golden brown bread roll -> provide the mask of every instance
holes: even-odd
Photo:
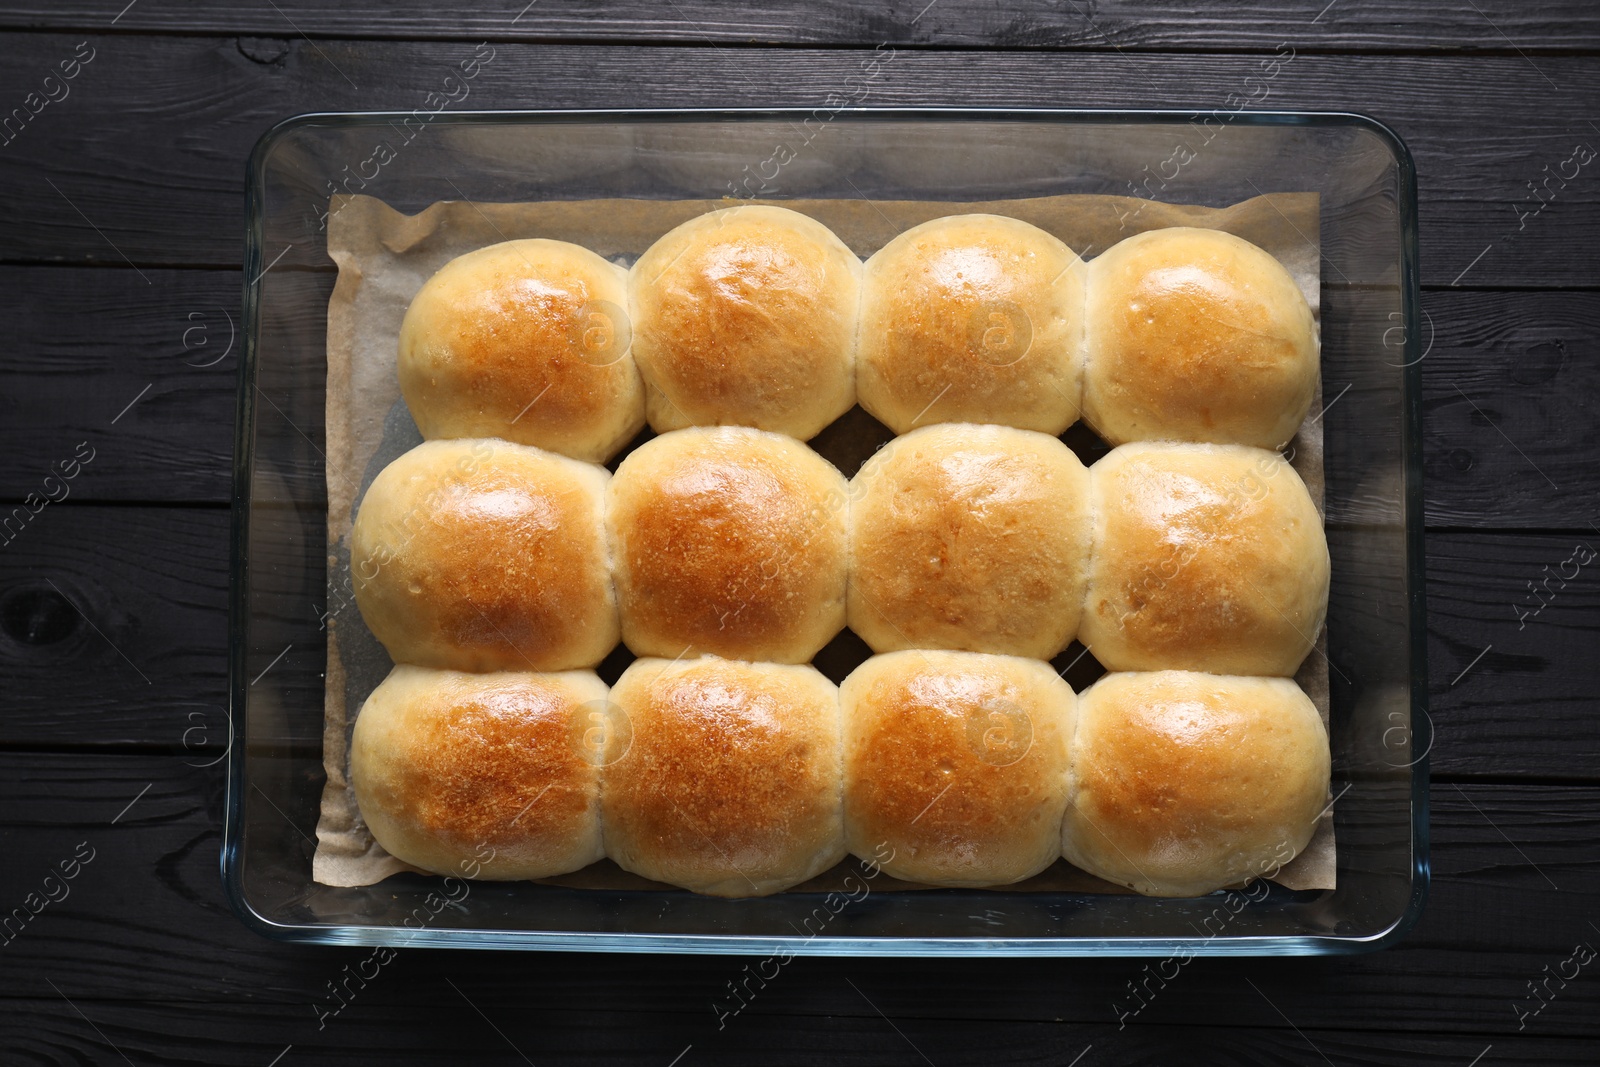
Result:
[[[1078,636],[1101,664],[1114,671],[1185,669],[1224,674],[1292,676],[1312,648],[1327,611],[1329,554],[1320,516],[1299,476],[1278,453],[1243,446],[1137,443],[1116,448],[1090,468],[1094,536],[1086,601]]]
[[[631,355],[624,270],[579,246],[550,239],[508,241],[459,256],[434,274],[411,301],[400,331],[398,373],[402,394],[425,439],[496,437],[602,463],[633,437],[644,425],[643,386]]]
[[[602,468],[503,440],[427,441],[396,459],[377,476],[363,499],[350,538],[354,592],[364,620],[395,661],[455,670],[561,670],[594,666],[619,642],[619,627],[602,512],[609,474]]]
[[[941,648],[1048,658],[1064,649],[1077,632],[1087,576],[1091,528],[1087,471],[1072,451],[1053,436],[1001,426],[949,423],[918,429],[889,443],[866,463],[851,482],[851,575],[848,594],[848,625],[877,652],[909,648]]]
[[[1047,232],[1017,220],[994,215],[966,215],[935,219],[904,232],[871,257],[864,270],[857,385],[860,405],[899,434],[918,426],[951,421],[1001,424],[1058,435],[1078,418],[1081,386],[1082,264],[1075,252]]]
[[[603,857],[599,812],[599,761],[586,755],[579,741],[587,709],[605,706],[606,687],[593,672],[468,674],[400,665],[370,695],[357,718],[350,749],[350,777],[363,818],[380,846],[408,864],[439,874],[502,880],[550,877],[581,868]]]
[[[847,483],[832,465],[792,437],[739,427],[682,429],[651,440],[628,455],[618,468],[607,499],[624,641],[637,655],[675,657],[688,652],[793,664],[807,662],[845,625]]]
[[[1041,871],[1059,856],[1060,827],[1067,794],[1068,745],[1076,700],[1070,687],[1045,663],[1036,660],[960,652],[912,650],[871,657],[847,677],[839,691],[844,725],[845,834],[848,849],[862,859],[876,859],[892,877],[942,886],[973,887],[1014,883]]]
[[[1274,874],[1305,847],[1327,802],[1331,761],[1327,734],[1312,701],[1289,679],[1232,677],[1179,671],[1106,675],[1080,696],[1072,766],[1073,792],[1063,825],[1063,853],[1070,862],[1099,877],[1153,896],[1195,896]]]
[[[1087,351],[1083,400],[1085,421],[1112,445],[1135,440],[1178,440],[1280,447],[1292,437],[1308,412],[1320,374],[1317,329],[1305,298],[1287,270],[1272,256],[1245,240],[1218,230],[1177,227],[1150,231],[1126,239],[1093,260],[1088,267],[1086,315]]]
[[[625,870],[701,893],[727,897],[770,895],[806,880],[838,863],[844,856],[840,787],[840,742],[837,688],[812,667],[742,662],[708,657],[676,661],[641,658],[628,667],[611,692],[623,727],[613,731],[606,752],[602,804],[606,853]]]
[[[747,205],[707,213],[679,226],[656,241],[635,264],[629,280],[636,360],[647,385],[646,411],[652,428],[662,432],[692,425],[743,425],[809,439],[855,404],[854,371],[860,261],[829,229],[805,215],[779,207]]]

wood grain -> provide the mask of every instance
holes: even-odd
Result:
[[[40,1000],[51,997],[45,976],[78,1003],[127,998],[212,1004],[286,1004],[305,1018],[304,1030],[282,1034],[278,1045],[315,1038],[315,1003],[329,1000],[327,985],[371,950],[286,948],[246,930],[224,904],[216,869],[221,768],[195,769],[170,755],[0,753],[0,810],[16,812],[0,835],[9,859],[0,881],[0,900],[17,904],[84,842],[95,851],[64,900],[47,906],[3,947],[0,996]],[[1577,942],[1594,940],[1588,903],[1600,889],[1600,860],[1587,845],[1600,830],[1600,789],[1468,784],[1433,788],[1434,885],[1422,922],[1405,943],[1384,953],[1341,959],[1194,960],[1137,1014],[1135,1024],[1281,1028],[1280,1011],[1304,1029],[1343,1029],[1358,1012],[1362,1029],[1392,1033],[1418,1029],[1493,1039],[1518,1031],[1511,1005],[1528,996],[1525,985],[1567,957]],[[905,1030],[956,1019],[1056,1021],[1101,1026],[1118,1022],[1117,997],[1147,964],[1136,960],[854,960],[796,959],[757,1003],[761,1011],[789,1017],[876,1017],[849,982]],[[430,1011],[441,1006],[438,976],[447,974],[482,1012],[515,1021],[530,1004],[549,1011],[671,1012],[685,1036],[662,1063],[688,1043],[717,1033],[714,1004],[748,961],[723,957],[548,956],[560,965],[529,967],[530,956],[442,952],[404,953],[394,972],[374,980],[330,1027],[394,1005]],[[1600,982],[1570,981],[1528,1029],[1546,1038],[1588,1034],[1600,1002]],[[305,787],[305,805],[288,804],[286,815],[309,833],[315,790]]]
[[[67,500],[227,501],[233,448],[233,412],[242,348],[239,271],[147,270],[142,278],[131,270],[38,269],[0,267],[0,289],[14,301],[9,343],[0,351],[0,370],[9,385],[0,393],[0,451],[8,457],[0,483],[0,499],[22,502],[29,493],[45,493],[44,479],[75,454],[78,442],[88,442],[95,455],[69,483]]]
[[[87,501],[227,502],[230,492],[233,416],[239,349],[238,271],[150,269],[144,281],[129,270],[0,267],[0,290],[14,294],[13,343],[0,350],[0,370],[8,384],[0,395],[0,452],[10,460],[0,472],[0,500],[20,502],[85,440],[97,451],[70,485],[70,500]],[[1600,362],[1593,358],[1594,338],[1600,335],[1600,294],[1588,291],[1514,293],[1429,291],[1423,297],[1424,490],[1430,526],[1579,529],[1600,521],[1600,470],[1591,460],[1600,442],[1593,397],[1600,394]],[[281,283],[295,287],[276,307],[272,329],[300,336],[321,337],[329,275],[286,271]],[[1382,316],[1352,326],[1374,351],[1400,336]],[[1335,432],[1360,432],[1360,421],[1341,422],[1364,401],[1354,394],[1338,401],[1329,418]],[[268,382],[272,403],[260,403],[263,423],[290,433],[278,421],[289,397]],[[320,412],[308,410],[295,416],[299,428],[320,443]],[[1344,385],[1331,372],[1324,389],[1331,397]]]
[[[988,0],[916,0],[868,9],[838,0],[804,3],[770,1],[732,5],[693,0],[663,6],[637,0],[607,4],[603,15],[581,0],[547,0],[526,6],[518,0],[471,9],[444,9],[414,0],[326,5],[305,0],[251,1],[196,11],[144,4],[124,13],[114,24],[118,32],[217,32],[285,36],[294,32],[320,37],[504,40],[577,40],[663,44],[742,43],[855,45],[887,43],[915,47],[1017,49],[1185,49],[1219,51],[1270,50],[1283,41],[1321,50],[1503,52],[1517,47],[1531,54],[1591,50],[1600,25],[1593,7],[1578,0],[1532,4],[1487,0],[1457,9],[1416,2],[1398,5],[1371,0],[1302,0],[1289,4],[1250,0],[1214,12],[1171,0],[1050,3],[1042,0],[998,4]],[[7,6],[0,20],[5,28],[106,30],[106,7],[82,0],[52,5],[33,0]]]
[[[1563,536],[1433,534],[1428,537],[1429,668],[1433,720],[1436,731],[1434,774],[1522,775],[1536,777],[1589,777],[1588,768],[1600,767],[1600,730],[1594,711],[1600,676],[1594,653],[1600,629],[1600,535],[1588,530]],[[1509,754],[1525,748],[1545,754],[1529,761]]]
[[[0,746],[149,745],[182,752],[185,746],[213,750],[225,742],[228,513],[220,509],[93,506],[50,505],[0,553],[0,665],[14,685],[0,712]],[[1562,567],[1582,542],[1600,551],[1600,535],[1443,532],[1428,537],[1429,660],[1436,740],[1431,757],[1435,775],[1600,780],[1600,721],[1593,713],[1593,694],[1600,689],[1600,662],[1592,654],[1600,619],[1600,562]],[[272,666],[274,682],[301,696],[265,740],[316,746],[320,740],[321,645],[301,647],[299,632],[321,641],[316,622],[326,607],[320,588],[299,602],[291,595],[268,621],[297,643]],[[281,567],[305,546],[286,542],[291,554],[265,553],[258,567]],[[251,662],[264,669],[282,647],[273,643]]]
[[[10,327],[0,360],[0,523],[84,444],[96,450],[60,501],[0,536],[0,835],[0,918],[25,902],[81,843],[96,850],[66,896],[0,942],[0,1060],[44,1064],[537,1063],[1092,1063],[1589,1064],[1600,1058],[1600,985],[1590,964],[1540,1008],[1530,986],[1599,942],[1600,837],[1599,562],[1577,564],[1579,544],[1600,548],[1595,482],[1600,193],[1595,169],[1533,191],[1580,143],[1600,148],[1600,8],[1579,0],[1459,4],[1245,0],[1224,10],[1171,0],[936,0],[884,5],[543,0],[450,8],[410,1],[239,0],[236,4],[17,0],[0,11],[0,182],[0,287]],[[300,111],[416,107],[481,40],[497,47],[466,108],[823,106],[874,50],[894,56],[860,104],[1222,108],[1268,56],[1295,49],[1258,108],[1369,111],[1405,137],[1419,165],[1426,356],[1422,367],[1428,567],[1433,891],[1420,925],[1396,949],[1357,958],[1194,960],[1121,1030],[1117,999],[1157,961],[796,960],[724,1029],[715,1010],[747,959],[406,951],[321,1030],[316,1004],[369,950],[284,946],[253,935],[230,913],[217,878],[225,752],[229,460],[237,354],[221,344],[241,291],[245,156],[268,126]],[[258,742],[314,747],[322,652],[317,644],[256,652],[289,706],[258,717]],[[315,497],[321,413],[289,399],[301,381],[266,378],[262,431],[293,442],[296,488]],[[302,287],[268,327],[317,336],[328,264],[293,252],[274,268],[273,284]],[[309,856],[317,771],[310,760],[264,824]],[[96,53],[61,98],[15,133],[15,114],[82,41]],[[314,573],[268,604],[267,630],[300,630],[326,606]],[[292,551],[258,555],[257,568],[286,568],[316,534],[316,516],[275,508]],[[1384,351],[1390,323],[1360,320],[1348,340]],[[1385,401],[1356,388],[1328,416],[1345,433],[1361,421],[1340,407]],[[1372,522],[1383,501],[1357,494],[1340,521]]]
[[[224,745],[227,737],[226,634],[228,511],[214,508],[117,508],[76,506],[71,503],[47,506],[0,553],[0,665],[11,685],[1,713],[6,742],[74,746],[136,742],[176,749]]]
[[[69,483],[65,499],[79,501],[226,503],[230,500],[236,400],[245,333],[240,302],[242,275],[234,270],[145,270],[0,267],[0,288],[15,300],[10,343],[0,350],[0,371],[8,384],[0,393],[0,447],[9,460],[0,476],[0,501],[23,502],[29,493],[44,494],[44,481],[86,441],[95,455]],[[323,474],[317,454],[323,440],[323,365],[319,346],[311,358],[294,362],[307,377],[291,381],[279,356],[285,345],[323,336],[333,271],[281,270],[275,275],[272,306],[264,312],[260,344],[267,357],[257,379],[258,432],[294,439],[315,462],[299,473],[306,494],[321,494]]]
[[[860,82],[865,51],[506,44],[476,79],[464,106],[491,108],[778,106],[819,107],[843,85],[866,85],[856,102],[877,106],[941,103],[993,107],[1219,107],[1249,91],[1262,108],[1369,111],[1390,124],[1409,142],[1421,172],[1424,279],[1431,285],[1593,286],[1600,272],[1587,250],[1600,241],[1600,183],[1580,176],[1540,194],[1552,199],[1540,214],[1525,220],[1516,205],[1537,206],[1527,185],[1570,158],[1576,143],[1600,142],[1586,112],[1600,90],[1600,66],[1572,57],[1353,56],[1300,54],[1259,90],[1245,88],[1245,78],[1260,79],[1260,57],[1118,52],[1083,53],[1067,63],[1050,54],[1008,52],[898,53],[875,79]],[[473,46],[389,41],[305,40],[286,33],[281,40],[258,42],[200,36],[87,37],[97,57],[81,71],[68,98],[47,107],[0,154],[0,181],[31,204],[0,236],[0,261],[235,266],[241,259],[243,224],[242,166],[255,140],[275,122],[295,112],[418,107]],[[22,100],[84,37],[28,33],[25,52],[40,59],[0,68],[0,100]],[[1174,200],[1203,195],[1179,181],[1168,192]],[[24,47],[17,37],[0,36],[0,50]],[[106,123],[108,109],[125,121]]]
[[[1588,530],[1600,520],[1600,499],[1591,486],[1600,475],[1593,458],[1600,449],[1600,419],[1596,418],[1596,397],[1600,395],[1600,364],[1595,339],[1600,336],[1600,295],[1592,292],[1547,293],[1429,292],[1423,298],[1424,491],[1429,525],[1475,526],[1526,525]]]
[[[1264,1029],[1134,1024],[1121,1030],[1111,1024],[886,1018],[871,1011],[879,990],[864,988],[856,999],[818,1025],[801,1024],[791,1015],[753,1006],[719,1031],[704,1018],[595,1007],[554,1009],[530,1003],[480,1015],[460,988],[460,970],[409,960],[390,965],[396,979],[432,990],[436,1001],[423,1013],[396,1004],[358,1002],[319,1032],[302,1006],[236,1002],[200,1005],[178,1002],[13,1000],[0,1027],[0,1040],[25,1063],[114,1063],[117,1049],[139,1064],[261,1067],[281,1055],[283,1067],[337,1055],[339,1063],[392,1065],[396,1035],[404,1032],[406,1065],[455,1067],[463,1062],[558,1063],[664,1065],[685,1051],[681,1064],[788,1065],[922,1063],[921,1051],[935,1064],[1065,1065],[1084,1052],[1082,1063],[1192,1063],[1201,1048],[1208,1063],[1248,1067],[1329,1061],[1350,1067],[1461,1067],[1491,1047],[1494,1065],[1590,1067],[1593,1048],[1581,1039],[1529,1034],[1389,1033],[1283,1027]]]

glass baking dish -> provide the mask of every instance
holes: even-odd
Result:
[[[1418,918],[1428,879],[1426,685],[1415,173],[1406,146],[1379,122],[1352,114],[871,109],[451,113],[443,104],[407,113],[329,114],[294,117],[264,135],[249,160],[245,316],[235,456],[230,634],[231,722],[222,870],[230,902],[246,924],[273,938],[316,943],[653,952],[921,955],[1305,955],[1365,951],[1396,941]],[[1110,194],[1220,206],[1276,190],[1320,193],[1327,534],[1334,566],[1327,622],[1339,887],[1330,891],[1223,893],[1200,899],[950,890],[868,894],[843,906],[811,892],[729,902],[676,891],[601,891],[483,882],[445,893],[440,879],[403,875],[366,888],[333,888],[312,882],[311,859],[321,786],[326,618],[354,606],[328,602],[325,470],[326,308],[336,274],[325,245],[330,193],[365,192],[409,213],[438,200],[785,197],[970,201],[1074,193]]]

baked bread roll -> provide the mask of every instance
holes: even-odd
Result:
[[[605,706],[606,687],[593,672],[469,674],[398,665],[366,700],[356,721],[350,751],[350,778],[362,815],[378,844],[399,860],[437,874],[500,880],[550,877],[579,869],[603,857],[599,810],[599,762],[578,743],[589,716]]]
[[[1276,453],[1242,446],[1136,443],[1114,449],[1090,468],[1094,536],[1086,601],[1078,636],[1101,664],[1114,671],[1181,669],[1245,675],[1293,675],[1312,647],[1325,618],[1329,585],[1329,554],[1320,516],[1298,474]]]
[[[1001,426],[951,423],[921,428],[891,441],[863,466],[851,483],[851,575],[848,593],[848,625],[878,653],[907,648],[941,648],[1048,658],[1065,649],[1077,632],[1087,577],[1091,527],[1088,503],[1089,473],[1072,451],[1053,436]]]
[[[1288,679],[1230,677],[1180,671],[1105,675],[1079,698],[1073,760],[1073,792],[1063,825],[1063,853],[1071,863],[1099,877],[1152,896],[1196,896],[1275,874],[1307,845],[1329,797],[1330,757],[1327,733],[1311,700]]]
[[[809,440],[855,404],[854,368],[860,261],[828,228],[806,216],[784,208],[750,205],[709,212],[681,225],[660,238],[637,261],[628,280],[634,328],[634,355],[647,385],[646,410],[651,427],[661,432],[693,425],[745,425]]]
[[[857,384],[860,405],[898,434],[922,425],[952,421],[1001,424],[1058,435],[1078,418],[1081,383],[1082,264],[1072,249],[1041,229],[1014,219],[982,214],[939,218],[912,228],[888,243],[865,264]]]
[[[605,462],[644,425],[643,386],[631,356],[624,270],[576,244],[532,238],[488,246],[450,261],[427,281],[410,303],[399,334],[398,374],[401,391],[422,435],[427,439],[497,437],[590,461]]]
[[[1272,256],[1245,240],[1218,230],[1177,227],[1150,231],[1126,239],[1093,260],[1088,269],[1086,316],[1087,350],[1083,404],[1085,421],[1110,444],[1156,439],[1243,444],[1275,449],[1289,441],[1307,414],[1320,375],[1318,332],[1307,302],[1290,273]]]
[[[612,732],[606,753],[602,806],[607,855],[627,871],[705,894],[727,897],[760,896],[781,891],[825,871],[843,858],[838,690],[812,667],[733,661],[709,657],[676,661],[643,658],[630,665],[611,692],[624,727]]]
[[[862,859],[874,859],[892,877],[939,886],[976,887],[1014,883],[1040,872],[1058,858],[1061,821],[1067,796],[1069,747],[1075,706],[1074,692],[1047,664],[1036,660],[958,652],[912,650],[871,657],[848,676],[839,690],[844,724],[845,835],[848,849]]]
[[[806,663],[845,625],[847,484],[835,468],[803,444],[787,436],[736,427],[682,429],[651,440],[628,455],[618,469],[607,498],[624,642],[638,655],[676,657],[688,653],[787,663]]]
[[[350,536],[352,577],[356,600],[366,624],[396,662],[467,671],[520,670],[553,671],[595,666],[619,641],[619,627],[602,512],[609,476],[603,468],[502,440],[427,441],[396,459],[377,476],[362,501]]]

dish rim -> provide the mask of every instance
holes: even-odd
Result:
[[[1375,951],[1398,942],[1418,922],[1429,888],[1429,754],[1433,738],[1427,692],[1424,516],[1422,486],[1420,275],[1418,266],[1417,185],[1415,162],[1403,139],[1384,123],[1360,112],[1233,111],[1228,123],[1252,126],[1352,127],[1376,135],[1394,158],[1400,234],[1399,293],[1404,331],[1401,377],[1401,491],[1408,612],[1410,733],[1412,748],[1423,752],[1410,767],[1411,854],[1409,895],[1405,908],[1380,931],[1363,935],[1260,935],[1181,938],[783,937],[729,934],[614,933],[491,929],[449,930],[354,924],[281,923],[262,914],[248,897],[243,880],[243,804],[245,773],[246,714],[249,571],[248,541],[254,450],[256,372],[264,256],[265,167],[272,151],[283,138],[306,128],[389,124],[413,116],[405,111],[308,112],[282,120],[260,135],[246,166],[246,244],[243,265],[243,346],[239,365],[231,499],[229,611],[229,727],[220,871],[228,904],[245,925],[272,940],[314,944],[688,954],[886,956],[1256,956],[1350,955]],[[434,113],[429,123],[502,125],[556,123],[793,120],[822,111],[854,121],[1052,121],[1098,125],[1185,124],[1204,112],[1186,109],[1080,109],[930,106],[925,107],[561,109],[472,110]]]

